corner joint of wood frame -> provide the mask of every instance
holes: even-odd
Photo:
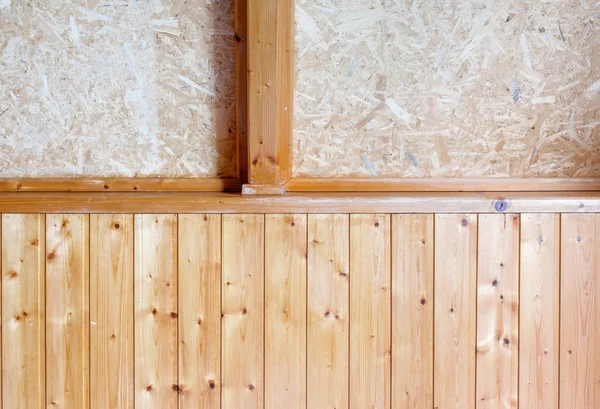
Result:
[[[284,195],[286,192],[285,188],[283,184],[244,184],[242,187],[242,195]]]

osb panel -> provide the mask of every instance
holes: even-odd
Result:
[[[600,177],[600,3],[594,0],[498,1],[366,0],[297,0],[295,129],[294,134],[294,175],[309,177],[457,177],[466,176],[563,177]]]
[[[151,0],[145,1],[93,0],[50,0],[40,1],[0,0],[0,177],[85,176],[164,176],[223,177],[235,175],[235,90],[234,21],[232,0]]]

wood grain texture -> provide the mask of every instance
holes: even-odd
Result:
[[[264,404],[264,226],[264,215],[223,215],[222,306],[223,317],[221,346],[222,356],[222,408],[254,409],[263,408]]]
[[[90,409],[134,409],[134,326],[133,257],[134,248],[133,239],[134,224],[132,215],[120,215],[94,214],[90,217],[90,383]]]
[[[348,377],[349,373],[349,328],[350,322],[349,297],[349,216],[341,214],[333,215],[312,215],[308,216],[308,321],[307,352],[307,409],[329,408],[348,409],[349,403]]]
[[[179,329],[179,384],[182,392],[179,399],[179,409],[201,408],[206,409],[220,409],[221,373],[220,351],[221,323],[221,215],[198,215],[179,215],[178,237]]]
[[[461,192],[509,192],[594,191],[600,190],[600,178],[508,178],[492,177],[464,178],[459,178],[311,178],[292,178],[285,185],[285,189],[289,192],[313,192],[317,191],[326,192],[342,191],[351,192]]]
[[[178,405],[178,393],[177,312],[177,215],[156,215],[144,214],[135,216],[135,258],[134,262],[135,308],[135,406],[151,409],[176,409]]]
[[[46,215],[46,378],[46,407],[72,409],[89,409],[89,277],[89,215],[63,215]]]
[[[249,0],[247,4],[248,22],[248,66],[247,75],[248,93],[247,98],[248,126],[249,184],[279,184],[288,180],[291,176],[292,153],[291,148],[292,139],[293,89],[293,43],[294,23],[293,18],[294,4],[293,0]]]
[[[522,214],[521,219],[520,278],[520,339],[519,404],[521,408],[542,409],[558,409],[559,351],[559,334],[560,246],[560,216],[555,214]]]
[[[0,193],[0,212],[7,213],[133,213],[137,212],[156,213],[210,213],[233,214],[260,213],[300,213],[323,214],[354,213],[366,214],[389,213],[433,213],[437,212],[458,214],[469,213],[527,213],[560,212],[587,213],[600,212],[600,192],[526,193],[511,194],[503,193],[417,193],[413,192],[399,193],[288,193],[284,195],[259,196],[223,193],[85,193]]]
[[[44,260],[45,238],[45,215],[35,215],[3,215],[0,231],[2,239],[1,263],[2,267],[2,348],[2,403],[0,407],[9,408],[40,409],[45,407],[45,275]]]
[[[350,408],[360,409],[364,408],[383,409],[391,407],[391,283],[390,215],[351,215],[350,222],[350,373]]]
[[[475,409],[475,403],[476,293],[477,215],[464,215],[436,214],[435,219],[435,290],[434,318],[435,322],[434,343],[434,407],[441,409]]]
[[[519,313],[519,248],[520,216],[512,214],[502,215],[479,215],[478,247],[477,326],[477,367],[476,408],[481,409],[502,409],[517,408],[518,404]]]
[[[307,252],[307,215],[265,215],[265,254],[269,257],[265,267],[265,409],[306,409],[306,332],[307,324],[306,320]]]
[[[0,192],[131,192],[164,192],[168,191],[209,192],[235,192],[241,189],[242,184],[238,179],[216,178],[120,178],[116,177],[108,178],[90,178],[67,177],[63,178],[0,178]]]
[[[600,214],[588,215],[564,214],[561,217],[561,295],[560,362],[560,409],[596,408],[600,407]]]
[[[248,4],[247,0],[234,0],[235,15],[235,21],[234,25],[235,33],[235,48],[236,66],[235,70],[236,84],[236,133],[237,173],[238,179],[242,184],[248,182],[248,137],[247,133],[248,119],[248,112],[247,99],[248,91],[247,87],[248,67],[248,29]]]
[[[433,407],[433,300],[434,225],[433,215],[392,215],[392,407],[400,409],[429,409]]]

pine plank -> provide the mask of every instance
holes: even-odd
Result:
[[[479,215],[478,252],[477,324],[477,367],[476,408],[481,409],[502,409],[517,408],[518,402],[519,308],[519,248],[520,216],[512,214]]]
[[[264,254],[264,215],[223,215],[223,225],[222,310],[223,314],[222,331],[222,408],[251,409],[263,408],[264,404]]]
[[[89,216],[74,214],[54,214],[46,216],[46,332],[46,393],[47,407],[70,409],[89,409],[89,284]]]
[[[90,391],[90,409],[134,409],[134,330],[133,253],[134,249],[133,238],[134,223],[132,215],[116,214],[91,214],[90,220],[90,382],[93,386]]]
[[[561,268],[560,389],[560,409],[600,408],[600,214],[563,214],[561,218]]]
[[[45,276],[44,260],[45,238],[44,215],[4,214],[0,231],[2,239],[2,249],[0,257],[2,268],[2,348],[3,352],[2,373],[2,408],[40,409],[45,407]]]
[[[349,216],[341,214],[332,215],[310,214],[308,218],[308,324],[307,347],[307,409],[331,408],[348,409],[349,405],[348,377],[349,371]]]
[[[431,409],[433,405],[433,266],[434,257],[433,215],[392,215],[392,381],[392,407],[400,409]]]
[[[521,408],[540,409],[558,409],[559,347],[560,233],[560,216],[555,214],[522,214],[521,218],[520,281],[520,343],[519,404]]]
[[[435,330],[434,335],[434,407],[441,409],[474,409],[475,404],[476,293],[477,215],[437,214],[435,220],[435,281],[434,290],[435,294],[434,309]]]
[[[220,370],[221,292],[221,215],[179,215],[178,261],[179,305],[179,382],[182,392],[179,399],[179,409],[201,408],[206,409],[220,409],[220,393],[221,389]]]
[[[135,216],[134,222],[135,246],[134,272],[135,326],[135,406],[146,409],[176,409],[178,405],[177,338],[177,216],[172,214],[164,215],[144,214]]]
[[[285,408],[294,409],[306,409],[306,330],[307,224],[307,215],[302,215],[265,215],[265,253],[268,258],[265,268],[265,409],[276,409]]]
[[[391,244],[390,216],[382,214],[366,215],[350,215],[350,371],[350,408],[357,409],[369,408],[374,409],[390,409],[391,389]]]

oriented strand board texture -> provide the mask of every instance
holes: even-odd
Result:
[[[131,1],[109,0],[53,0],[29,2],[14,0],[0,0],[0,177],[85,176],[153,176],[226,177],[235,175],[235,69],[233,0],[165,0]]]
[[[553,0],[528,2],[513,0],[458,0],[451,2],[423,0],[296,0],[296,79],[294,147],[294,175],[308,177],[464,177],[468,176],[519,177],[599,177],[600,172],[600,3],[594,0]]]

